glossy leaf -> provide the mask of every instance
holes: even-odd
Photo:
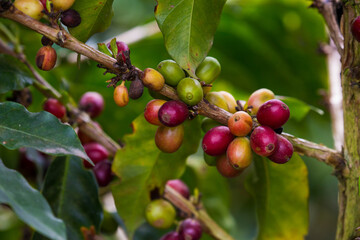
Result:
[[[17,103],[11,102],[0,103],[0,144],[9,149],[17,149],[21,147],[30,147],[45,153],[53,155],[74,155],[91,161],[86,154],[74,130],[68,125],[62,123],[53,115],[47,112],[33,113],[27,111],[25,107]]]
[[[0,71],[1,75],[0,88],[0,94],[5,93],[9,91],[16,90],[20,90],[32,84],[33,80],[33,79],[26,69],[24,69],[24,64],[20,62],[12,57],[4,55],[0,55]]]
[[[257,240],[270,239],[285,240],[289,239],[298,240],[303,239],[307,235],[309,222],[308,207],[309,188],[308,183],[308,174],[306,166],[301,158],[296,153],[287,164],[276,164],[267,159],[256,156],[254,160],[255,166],[253,173],[247,180],[246,187],[253,196],[255,201],[259,226]]]
[[[49,238],[60,240],[66,239],[66,231],[65,226],[62,220],[55,217],[49,205],[41,193],[31,187],[22,175],[14,170],[9,169],[4,166],[0,159],[0,203],[9,204],[19,218],[27,224]]]
[[[77,240],[83,240],[84,238],[80,229],[82,227],[88,228],[93,225],[98,233],[102,217],[102,208],[98,196],[98,187],[94,176],[91,171],[84,169],[84,168],[79,158],[73,157],[59,157],[53,161],[48,170],[43,189],[43,194],[49,203],[55,214],[55,215],[63,220],[66,226],[67,234],[68,239]],[[37,233],[34,239],[42,239]]]
[[[184,122],[185,131],[183,144],[177,152],[173,153],[163,153],[156,148],[154,138],[157,127],[149,124],[144,118],[143,113],[137,118],[135,119],[132,125],[134,130],[133,134],[125,136],[125,147],[117,152],[116,156],[113,163],[113,172],[122,179],[120,183],[113,185],[112,190],[119,215],[122,217],[130,235],[132,235],[135,229],[145,220],[144,215],[146,205],[150,202],[150,192],[156,188],[161,192],[164,187],[164,185],[167,180],[180,177],[185,168],[186,158],[197,150],[198,145],[200,141],[200,132],[199,119]]]
[[[324,113],[324,111],[320,109],[306,103],[296,98],[284,96],[278,96],[277,98],[284,102],[286,104],[287,104],[290,110],[290,118],[294,118],[295,120],[300,121],[311,111],[313,111],[319,114],[319,115],[323,115]]]
[[[222,9],[226,1],[222,0],[158,0],[157,6],[155,9],[155,16],[160,29],[163,34],[166,48],[171,57],[184,69],[193,77],[196,77],[195,72],[197,67],[207,55],[208,52],[212,46],[215,32],[220,20]]]
[[[96,33],[105,31],[110,25],[113,16],[113,12],[112,7],[113,0],[100,0],[102,1],[94,0],[77,0],[71,8],[78,11],[81,17],[81,24],[74,28],[69,28],[69,31],[74,37],[83,42],[86,42],[92,35]]]

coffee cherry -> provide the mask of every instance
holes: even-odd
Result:
[[[272,155],[268,156],[268,158],[272,161],[276,163],[282,164],[287,162],[291,159],[293,152],[293,145],[284,137],[278,134],[277,133],[278,144],[277,142],[277,147],[273,153]]]
[[[62,104],[62,103],[58,101],[59,100],[53,98],[49,98],[44,102],[43,109],[48,112],[52,114],[58,118],[60,119],[64,117],[66,113],[66,109]]]
[[[184,129],[183,125],[179,125],[175,127],[171,127],[161,126],[157,129],[155,136],[155,143],[158,148],[163,152],[168,153],[172,153],[177,151],[181,146],[183,141],[184,135]]]
[[[109,156],[109,154],[106,148],[105,148],[101,145],[98,143],[94,142],[92,143],[88,143],[83,145],[85,151],[88,156],[93,162],[95,165],[100,162],[103,161],[105,161]],[[85,167],[88,168],[92,168],[93,166],[88,162],[84,160],[83,162]]]
[[[163,87],[165,83],[165,80],[161,73],[160,73],[154,69],[150,68],[146,68],[144,71],[143,77],[142,78],[143,84],[152,90],[156,91],[160,91]]]
[[[356,17],[353,21],[351,26],[351,30],[352,34],[356,40],[360,42],[360,16]]]
[[[127,105],[129,101],[129,94],[127,89],[125,85],[125,82],[121,82],[123,83],[119,85],[115,88],[113,96],[114,100],[114,101],[118,106],[123,107]]]
[[[176,214],[175,208],[167,201],[162,199],[158,199],[149,203],[146,208],[145,215],[147,220],[149,224],[156,228],[165,229],[171,227],[171,226],[174,222]]]
[[[127,44],[124,42],[120,41],[116,41],[117,48],[118,52],[116,58],[121,54],[122,55],[122,59],[125,63],[126,61],[126,57],[125,52],[129,52],[129,48]],[[107,47],[111,50],[112,50],[110,41],[107,45]]]
[[[171,127],[177,126],[178,125],[184,122],[188,117],[189,113],[186,104],[180,101],[173,100],[165,103],[161,106],[158,113],[158,117],[161,123],[166,126]]]
[[[207,154],[206,155],[205,151],[203,155],[205,163],[209,166],[216,166],[217,161],[217,157],[215,156],[211,156]]]
[[[101,233],[108,235],[114,235],[117,230],[119,225],[118,224],[118,223],[113,215],[114,214],[109,212],[105,210],[103,212],[103,219],[101,223],[100,229]]]
[[[203,97],[203,91],[201,85],[197,80],[190,78],[185,78],[181,80],[177,86],[177,92],[179,97],[182,101],[188,105],[192,106],[195,105],[201,101]]]
[[[79,129],[77,133],[78,137],[83,145],[87,143],[94,142],[95,140],[88,136],[85,132],[81,131],[81,129]],[[99,123],[97,122],[93,122],[96,128],[102,129]]]
[[[15,0],[14,5],[16,8],[25,14],[37,20],[41,19],[42,15],[43,17],[43,12],[42,12],[44,8],[42,4],[39,0]]]
[[[75,1],[76,0],[52,0],[53,5],[54,9],[55,10],[59,10],[64,11],[68,9],[72,6]]]
[[[174,87],[176,87],[179,82],[184,78],[185,78],[185,74],[183,70],[175,61],[171,60],[165,60],[163,61],[162,61],[158,64],[157,69],[163,76],[165,78],[165,82],[170,85]]]
[[[264,126],[260,126],[255,128],[250,137],[250,144],[253,151],[257,154],[261,156],[268,156],[272,154],[275,150],[277,146],[277,138],[276,134],[270,127]]]
[[[175,231],[171,231],[173,232],[170,232],[161,237],[161,239],[159,240],[180,240],[179,234]]]
[[[204,136],[204,137],[202,141],[202,147],[205,153],[212,156],[216,156],[225,153],[227,148],[230,143],[234,138],[234,137],[231,133],[228,127],[224,126],[217,126],[208,131]]]
[[[218,122],[210,118],[205,117],[202,121],[201,126],[202,131],[206,133],[207,132],[211,129],[217,126],[218,126],[222,125]]]
[[[144,116],[147,121],[151,124],[160,126],[162,125],[159,119],[158,114],[160,107],[166,102],[165,100],[155,99],[153,100],[152,100],[147,104],[144,112]]]
[[[212,57],[206,57],[202,63],[200,64],[196,70],[196,76],[199,77],[200,81],[202,81],[206,83],[206,84],[210,84],[217,78],[221,71],[221,67],[220,64],[217,59],[216,59]]]
[[[83,94],[81,98],[79,103],[79,107],[90,115],[90,117],[95,118],[100,115],[104,108],[104,100],[102,96],[102,95],[97,92],[85,92],[87,93]]]
[[[274,129],[280,128],[282,125],[286,123],[289,118],[290,114],[290,113],[289,109],[287,105],[281,101],[276,99],[274,99],[266,102],[262,105],[260,107],[257,113],[257,118],[258,122],[262,125],[268,126]]]
[[[187,218],[180,224],[179,231],[180,238],[184,240],[198,240],[201,238],[202,234],[202,228],[200,222],[195,219]]]
[[[188,187],[184,182],[179,179],[175,179],[167,181],[166,186],[173,188],[175,190],[185,198],[188,199],[190,196],[190,192]]]
[[[129,96],[130,98],[135,100],[141,97],[143,93],[144,87],[142,81],[140,79],[136,78],[135,80],[131,82],[129,89]]]
[[[111,162],[107,160],[106,160],[104,161],[103,161],[96,163],[93,169],[98,185],[101,187],[107,186],[111,181],[112,179]]]
[[[239,169],[239,170],[232,167],[230,163],[226,156],[226,154],[219,156],[216,162],[216,167],[219,173],[224,177],[228,178],[232,178],[238,176],[243,170],[244,169]]]
[[[237,137],[230,143],[227,149],[227,158],[230,164],[236,169],[244,169],[248,167],[251,164],[252,160],[252,153],[250,145],[250,141],[245,137]]]
[[[229,92],[223,91],[218,92],[224,97],[228,106],[229,111],[230,113],[234,113],[238,110],[236,110],[237,104],[235,99]]]
[[[54,68],[55,64],[56,64],[57,56],[55,49],[50,46],[42,46],[38,51],[36,57],[36,64],[38,68],[44,71],[48,71]]]
[[[43,46],[52,46],[54,42],[47,37],[45,36],[44,35],[41,39],[41,42]]]
[[[271,90],[263,88],[258,90],[257,90],[251,94],[247,102],[244,107],[245,107],[245,109],[252,113],[250,114],[252,115],[256,115],[258,110],[261,105],[267,101],[275,98],[275,97],[274,93]]]
[[[79,26],[81,22],[81,17],[79,13],[76,10],[70,9],[67,10],[61,13],[61,20],[60,18],[61,23],[70,28],[73,28]]]
[[[229,111],[229,110],[226,99],[225,99],[223,95],[218,92],[208,92],[210,93],[206,94],[205,99],[210,103],[227,111]]]
[[[235,113],[228,119],[228,126],[232,134],[236,136],[240,136],[240,137],[248,135],[251,132],[253,123],[251,116],[246,112],[244,111],[239,111]]]

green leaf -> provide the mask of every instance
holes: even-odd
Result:
[[[86,154],[74,130],[68,125],[62,123],[53,115],[47,112],[33,113],[27,111],[25,107],[17,103],[11,102],[0,103],[0,144],[9,149],[17,149],[21,147],[29,147],[34,148],[42,152],[53,155],[74,155],[85,159],[90,162],[91,161]]]
[[[255,200],[259,227],[257,239],[260,240],[267,239],[286,240],[290,239],[297,240],[303,239],[307,235],[309,218],[308,209],[309,188],[308,183],[308,174],[306,166],[300,157],[295,152],[290,161],[283,165],[274,163],[266,158],[262,158],[258,156],[254,158],[255,167],[251,176],[247,179],[246,186],[248,190],[253,196]]]
[[[196,151],[200,140],[200,127],[199,118],[184,123],[185,131],[183,144],[177,152],[173,153],[163,153],[156,148],[154,138],[157,127],[149,124],[144,118],[143,114],[134,120],[133,125],[134,133],[124,137],[125,147],[117,152],[112,168],[113,172],[121,178],[121,182],[113,185],[112,191],[118,211],[125,224],[130,235],[134,234],[134,230],[144,221],[144,214],[146,205],[150,202],[150,191],[157,187],[161,192],[166,181],[170,179],[179,178],[184,171],[187,157]]]
[[[158,4],[155,10],[155,16],[160,29],[164,37],[166,49],[172,58],[184,69],[188,72],[191,77],[196,77],[195,72],[197,67],[207,55],[208,51],[211,49],[215,32],[220,20],[221,13],[226,0],[179,0],[175,1],[171,0],[157,0]]]
[[[47,173],[43,189],[43,194],[49,203],[56,216],[62,219],[66,225],[68,239],[76,240],[77,239],[82,240],[84,239],[80,229],[82,227],[90,228],[90,226],[94,226],[98,233],[102,217],[102,208],[98,196],[98,189],[95,177],[91,171],[84,169],[84,168],[79,158],[73,157],[59,157],[54,160],[50,166]],[[42,239],[37,233],[34,239]]]
[[[33,83],[33,79],[26,69],[24,68],[24,64],[12,57],[4,55],[0,55],[0,71],[1,75],[0,88],[0,94],[1,94],[14,90],[20,90],[32,84]]]
[[[6,168],[0,159],[0,203],[2,203],[10,205],[19,218],[26,223],[49,238],[63,240],[61,239],[66,239],[66,231],[65,226],[62,220],[56,218],[53,214],[50,207],[45,199],[41,194],[41,193],[31,187],[22,175],[16,171]]]
[[[111,57],[113,57],[106,45],[105,43],[100,43],[96,44],[98,45],[98,50],[107,55]]]
[[[320,109],[306,103],[296,98],[284,96],[277,96],[277,98],[287,104],[290,110],[290,118],[293,118],[298,121],[301,121],[311,110],[319,114],[319,115],[323,115],[324,113],[324,111]]]
[[[69,28],[69,33],[82,42],[86,42],[92,35],[96,33],[105,31],[110,25],[113,16],[113,12],[112,8],[113,0],[100,0],[102,1],[94,0],[77,0],[71,8],[78,11],[81,17],[81,24],[74,28]]]

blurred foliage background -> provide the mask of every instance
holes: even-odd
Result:
[[[329,114],[324,96],[319,92],[327,92],[327,75],[326,56],[320,53],[318,44],[329,42],[322,18],[315,10],[307,8],[311,4],[302,0],[227,0],[210,55],[217,58],[222,66],[222,73],[212,89],[216,91],[222,90],[229,91],[238,99],[246,100],[251,93],[260,88],[270,88],[276,95],[291,96],[324,110],[324,116],[311,112],[301,120],[290,119],[285,127],[285,131],[302,138],[333,147]],[[253,239],[256,235],[256,215],[253,200],[244,187],[244,182],[250,170],[245,171],[241,177],[229,180],[222,178],[215,170],[205,167],[201,159],[203,154],[199,151],[188,159],[188,167],[182,178],[193,190],[196,186],[202,192],[205,205],[216,221],[225,228],[237,239]],[[104,96],[106,103],[104,112],[97,120],[108,134],[120,142],[124,135],[132,131],[130,124],[143,110],[146,104],[151,98],[147,92],[138,101],[131,101],[126,108],[118,108],[112,100],[113,90],[106,88],[110,75],[103,75],[103,70],[96,67],[96,63],[89,61],[82,61],[79,69],[70,58],[69,51],[56,46],[59,58],[57,63],[62,66],[49,72],[42,72],[43,76],[59,89],[67,91],[77,102],[85,91],[98,91]],[[309,233],[306,239],[312,240],[325,239],[334,239],[337,214],[337,191],[336,178],[331,175],[331,169],[315,160],[304,157],[309,172],[310,194],[310,202],[309,206],[310,216]],[[96,34],[87,42],[91,44],[104,41],[136,26],[154,21],[153,9],[156,3],[152,0],[116,0],[113,5],[114,15],[110,28],[103,33]],[[163,43],[163,36],[159,33],[130,45],[132,63],[141,69],[148,67],[155,68],[160,61],[169,58]],[[41,36],[19,25],[26,53],[33,62],[37,50],[41,47],[40,40]],[[0,226],[0,239],[19,239],[19,233],[13,230],[21,225],[10,213],[0,211],[0,223],[4,217],[9,224]],[[145,224],[135,234],[135,240],[156,239],[164,232],[159,232]],[[16,152],[0,149],[0,156],[8,166],[16,167]],[[34,101],[29,110],[34,112],[41,111],[44,99],[36,90],[32,89]],[[14,24],[2,19],[8,25]]]

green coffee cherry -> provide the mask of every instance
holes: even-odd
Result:
[[[203,92],[201,84],[197,80],[190,78],[183,78],[179,83],[177,87],[177,92],[181,100],[188,105],[192,106],[195,105],[202,100],[203,96]]]
[[[171,227],[171,226],[174,222],[176,216],[176,212],[174,207],[167,201],[163,199],[158,199],[149,203],[146,208],[146,213],[145,211],[146,218],[150,225],[157,228],[164,229]]]
[[[229,112],[229,110],[227,102],[224,96],[218,92],[210,92],[206,94],[205,99],[209,101],[209,103],[210,103],[225,110]]]
[[[217,163],[216,159],[217,161],[217,156],[211,156],[207,154],[204,152],[204,159],[205,163],[209,166],[216,166],[216,161]]]
[[[200,64],[196,70],[196,75],[199,79],[199,81],[203,81],[204,82],[207,84],[211,84],[219,75],[221,71],[221,67],[220,64],[217,59],[216,59],[212,57],[206,57],[202,63]]]
[[[157,69],[163,76],[165,78],[165,82],[169,85],[176,87],[179,82],[184,78],[185,78],[185,74],[183,70],[181,68],[175,61],[171,60],[164,60],[158,64]]]
[[[201,126],[202,131],[205,133],[209,131],[210,129],[221,125],[220,123],[210,118],[205,117],[202,121]]]

